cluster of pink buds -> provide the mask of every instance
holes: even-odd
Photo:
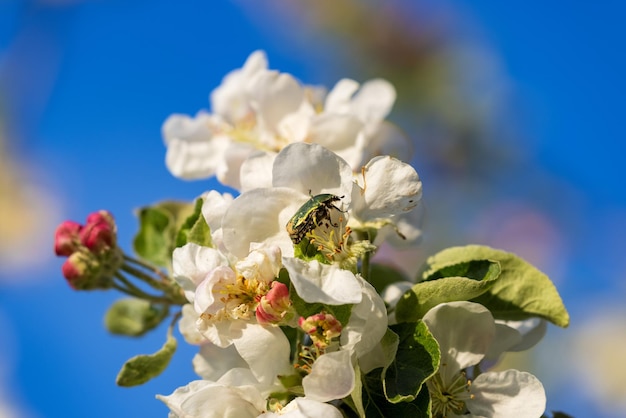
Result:
[[[54,249],[57,255],[68,257],[62,267],[62,273],[72,288],[80,290],[111,288],[112,277],[122,263],[122,252],[117,248],[116,227],[113,216],[107,211],[102,210],[90,214],[87,218],[85,226],[73,221],[65,221],[58,226],[55,233]]]
[[[331,314],[322,312],[305,318],[300,316],[299,325],[303,331],[309,335],[314,345],[318,348],[324,350],[330,345],[332,340],[340,336],[342,329],[341,323]]]

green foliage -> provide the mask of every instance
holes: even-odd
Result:
[[[373,371],[364,376],[352,395],[354,407],[360,417],[413,417],[418,418],[431,417],[431,407],[430,396],[425,381],[435,374],[439,367],[440,355],[439,346],[426,326],[422,321],[412,323],[394,324],[381,341],[385,358],[389,362],[387,366]],[[360,403],[356,398],[357,394],[361,394]]]
[[[166,341],[159,351],[150,355],[138,355],[128,360],[122,367],[116,378],[116,383],[120,386],[128,387],[140,385],[161,374],[165,369],[169,363],[177,347],[177,341],[169,332]]]
[[[382,373],[384,391],[388,400],[393,403],[414,401],[422,388],[425,381],[435,374],[439,367],[440,357],[439,346],[426,325],[421,321],[412,323],[404,323],[391,326],[391,328],[399,337],[397,352],[394,360]]]
[[[328,259],[322,252],[318,251],[317,245],[311,243],[307,237],[303,237],[298,243],[294,245],[294,257],[307,261],[317,260],[319,262],[325,264],[331,264],[331,260]]]
[[[196,200],[193,213],[187,218],[180,228],[176,237],[176,247],[180,247],[190,242],[203,246],[210,247],[212,246],[212,242],[209,225],[207,223],[202,213],[203,199],[200,198]]]
[[[140,336],[159,325],[167,316],[169,312],[168,308],[164,306],[156,306],[145,300],[134,298],[126,298],[117,301],[110,307],[105,316],[105,325],[109,332],[120,335],[133,336]]]
[[[391,417],[414,418],[428,418],[432,417],[430,395],[426,386],[424,386],[413,400],[409,402],[392,403],[388,401],[384,393],[381,375],[383,369],[379,368],[367,374],[363,380],[363,404],[367,418],[386,418]]]
[[[473,296],[471,300],[482,304],[490,310],[495,318],[510,320],[520,320],[532,317],[541,317],[561,327],[567,327],[569,323],[569,315],[555,287],[548,277],[533,266],[516,255],[484,246],[471,245],[463,247],[454,247],[444,250],[427,260],[428,270],[424,273],[425,278],[429,277],[435,272],[455,264],[477,260],[491,260],[499,263],[501,271],[497,279],[489,289],[480,295]]]
[[[140,225],[139,230],[134,238],[134,250],[140,256],[158,266],[169,269],[171,265],[171,256],[174,249],[179,228],[193,212],[193,206],[187,202],[165,201],[155,205],[142,208],[138,210],[138,216]]]
[[[441,303],[463,300],[469,300],[477,297],[488,291],[494,284],[498,278],[501,270],[498,262],[482,259],[476,259],[434,266],[424,274],[426,281],[418,283],[397,302],[395,313],[398,322],[413,322],[423,317],[428,310]]]

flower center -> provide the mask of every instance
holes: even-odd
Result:
[[[325,219],[315,228],[305,235],[311,245],[315,246],[317,251],[323,255],[329,262],[338,263],[341,268],[351,271],[357,271],[357,262],[365,253],[374,249],[374,246],[367,241],[359,241],[355,242],[350,238],[352,230],[347,224],[346,218],[342,212],[332,209],[330,219]]]
[[[201,319],[205,321],[212,322],[237,319],[250,320],[255,314],[255,310],[262,297],[269,291],[270,287],[266,282],[255,279],[247,279],[242,276],[238,276],[235,282],[224,285],[219,292],[220,296],[219,299],[223,306],[220,310],[213,314],[205,313],[201,314]]]
[[[465,372],[461,371],[458,375],[455,380],[448,384],[444,383],[440,373],[438,373],[426,383],[431,394],[433,418],[445,418],[451,413],[460,415],[466,412],[465,402],[474,397],[469,392],[471,385],[471,380],[467,379]]]

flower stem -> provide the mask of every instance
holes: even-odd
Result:
[[[124,254],[124,260],[129,262],[140,266],[158,275],[162,282],[168,282],[172,280],[170,277],[157,267],[143,260],[134,258]]]
[[[168,291],[169,287],[167,283],[162,280],[157,280],[153,277],[138,269],[137,269],[126,263],[123,263],[121,267],[122,270],[136,277],[152,287],[159,290]]]
[[[124,286],[122,286],[114,282],[113,285],[114,288],[132,296],[154,302],[160,303],[171,304],[172,302],[169,298],[165,297],[152,295],[147,293],[133,284],[133,283],[120,273],[118,272],[113,276],[121,281]]]

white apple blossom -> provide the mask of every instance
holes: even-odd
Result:
[[[281,262],[280,251],[277,247],[260,248],[252,251],[245,258],[239,259],[230,255],[225,255],[215,248],[203,247],[193,243],[189,243],[173,251],[173,273],[175,279],[183,289],[188,300],[193,304],[195,311],[199,316],[196,322],[198,329],[204,337],[220,347],[225,347],[231,344],[249,323],[255,323],[255,310],[259,299],[270,290],[272,281],[278,276],[278,272],[282,266]]]
[[[226,212],[222,221],[223,236],[224,244],[228,251],[238,256],[242,256],[249,252],[250,245],[257,243],[279,246],[285,258],[293,256],[293,244],[286,230],[286,225],[302,204],[313,196],[324,193],[341,196],[341,210],[347,210],[350,205],[353,183],[352,171],[345,161],[332,152],[319,145],[298,143],[284,148],[274,159],[271,172],[250,173],[256,180],[272,187],[254,189],[243,193],[234,200]],[[244,177],[243,182],[249,183]],[[265,180],[259,179],[265,175]]]
[[[355,80],[343,79],[324,97],[324,89],[302,85],[290,74],[269,70],[266,55],[261,51],[254,51],[240,69],[232,71],[210,95],[212,113],[201,111],[194,117],[178,114],[171,115],[163,124],[162,132],[167,148],[166,165],[175,176],[188,179],[216,176],[222,183],[238,189],[250,186],[240,182],[241,166],[257,152],[267,153],[270,157],[291,143],[304,142],[321,144],[344,158],[356,172],[368,159],[384,151],[406,158],[410,156],[408,142],[399,130],[385,120],[396,98],[395,88],[385,80],[375,79],[360,85]]]
[[[176,390],[169,396],[157,395],[170,409],[170,416],[179,418],[256,417],[267,411],[267,399],[272,392],[280,388],[277,377],[280,374],[285,372],[282,362],[274,362],[275,358],[266,358],[263,371],[270,379],[259,380],[253,369],[242,367],[234,362],[226,362],[226,364],[235,367],[228,369],[224,366],[218,365],[216,370],[222,375],[216,380],[205,379],[193,381],[187,385]],[[268,341],[259,340],[256,344],[262,344]]]
[[[197,380],[177,389],[169,396],[157,395],[158,399],[164,402],[170,410],[168,418],[252,418],[257,417],[265,411],[265,399],[255,386],[232,386],[206,380]]]
[[[353,306],[349,321],[343,329],[340,337],[341,349],[346,350],[354,354],[363,373],[367,373],[375,368],[385,366],[384,357],[379,355],[375,350],[378,346],[388,327],[388,321],[385,303],[371,284],[364,280],[359,276],[359,283],[361,286],[362,297],[360,302]]]
[[[267,412],[259,416],[259,418],[276,418],[280,417],[287,418],[342,418],[343,416],[339,410],[333,406],[329,404],[309,399],[305,397],[297,397],[283,408],[275,412]]]
[[[247,191],[234,200],[226,212],[222,221],[224,246],[232,253],[241,256],[248,252],[251,244],[260,243],[279,246],[286,258],[294,255],[293,244],[285,227],[289,220],[310,197],[325,193],[340,197],[338,221],[330,224],[338,226],[332,234],[318,235],[316,242],[321,251],[347,268],[356,265],[356,259],[373,246],[366,249],[348,245],[347,234],[351,231],[345,227],[350,226],[357,230],[379,229],[390,224],[401,235],[400,224],[396,225],[395,221],[415,208],[419,203],[421,196],[421,181],[413,168],[391,157],[375,157],[364,168],[357,182],[347,162],[329,150],[319,145],[298,143],[287,146],[273,159],[271,174],[267,170],[256,173],[246,169],[241,183],[268,186]],[[417,237],[419,233],[410,232],[407,227],[409,237]],[[263,160],[263,165],[269,165],[270,160]]]
[[[222,236],[222,219],[224,214],[234,199],[232,195],[228,193],[220,193],[214,190],[211,190],[201,196],[203,200],[203,204],[201,209],[203,217],[209,227],[213,246],[223,251]]]
[[[530,318],[525,320],[513,321],[496,320],[496,335],[489,349],[481,363],[481,367],[485,368],[489,368],[494,366],[505,352],[516,352],[528,350],[539,342],[543,337],[547,330],[547,321],[540,318]]]
[[[531,374],[514,370],[508,370],[500,372],[487,372],[480,374],[472,380],[468,379],[464,370],[479,363],[488,351],[496,332],[495,322],[489,310],[479,304],[463,301],[440,304],[428,311],[423,319],[440,346],[441,356],[440,368],[437,374],[427,382],[431,398],[434,417],[456,417],[468,412],[476,416],[499,418],[506,417],[539,418],[545,410],[546,402],[545,392],[540,381]]]
[[[309,399],[325,402],[344,398],[352,392],[355,384],[355,374],[351,359],[351,354],[349,351],[341,350],[321,355],[316,359],[309,374],[303,378],[302,383],[305,395]]]
[[[420,237],[421,233],[417,225],[411,222],[405,222],[402,217],[410,213],[420,204],[422,193],[422,184],[415,169],[409,165],[389,156],[378,156],[369,161],[362,169],[360,175],[355,176],[357,187],[353,188],[352,199],[352,211],[349,225],[355,229],[364,228],[373,228],[378,230],[390,225],[402,239],[414,242]]]

